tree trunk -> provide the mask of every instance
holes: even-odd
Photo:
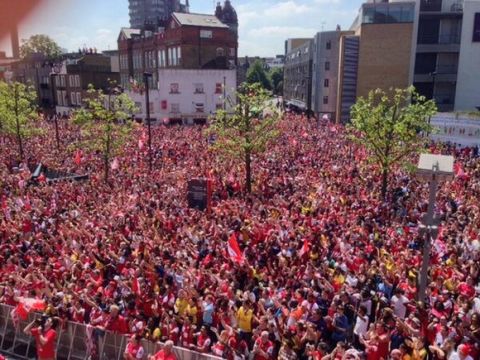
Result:
[[[388,187],[388,168],[385,167],[382,172],[382,185],[381,192],[383,201],[384,200],[386,200],[387,191]]]
[[[109,175],[109,159],[108,155],[105,155],[104,158],[104,179],[105,183],[108,183]]]
[[[18,142],[20,158],[22,162],[24,159],[24,153],[22,140],[20,128],[20,124],[18,110],[18,91],[16,83],[14,86],[14,98],[15,106],[14,111],[15,109],[16,129],[16,133]]]
[[[251,156],[250,151],[246,151],[245,156],[246,177],[246,191],[249,195],[251,193],[252,189],[251,167]]]

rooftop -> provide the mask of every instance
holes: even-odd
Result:
[[[187,26],[199,26],[203,27],[224,28],[228,28],[228,26],[222,23],[216,16],[204,14],[185,13],[181,13],[175,12],[172,17],[177,20],[180,25]]]

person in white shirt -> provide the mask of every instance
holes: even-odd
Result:
[[[360,345],[360,339],[366,334],[368,330],[369,320],[367,313],[367,309],[365,305],[360,305],[360,306],[357,312],[356,320],[354,328],[355,342],[356,346]]]
[[[394,296],[393,296],[391,300],[391,304],[393,308],[395,316],[402,320],[404,320],[406,316],[407,309],[406,305],[411,302],[410,301],[404,294],[404,290],[400,289],[397,289]]]

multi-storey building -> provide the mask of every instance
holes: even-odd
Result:
[[[142,29],[151,26],[156,26],[163,21],[168,19],[173,12],[188,12],[189,4],[188,0],[186,2],[186,4],[181,4],[179,0],[129,0],[129,6],[130,24],[131,28],[135,28]]]
[[[68,114],[74,109],[84,105],[83,100],[90,84],[97,89],[101,89],[105,92],[110,91],[113,85],[118,84],[119,80],[119,73],[112,70],[112,64],[111,57],[104,54],[97,54],[92,52],[83,54],[78,58],[64,60],[59,67],[58,64],[51,75],[51,84],[55,98],[56,112],[62,114]]]
[[[340,39],[346,35],[353,34],[353,32],[338,30],[336,31],[319,32],[315,36],[313,42],[313,47],[314,51],[313,55],[312,78],[312,111],[319,117],[327,116],[331,119],[335,119],[337,100],[338,80],[340,53]]]
[[[286,105],[294,109],[302,111],[310,112],[312,103],[312,75],[313,51],[313,40],[311,39],[298,47],[291,50],[286,56],[284,70],[284,82],[283,95]]]
[[[480,2],[463,0],[417,0],[417,37],[414,64],[413,83],[420,93],[430,99],[434,99],[440,111],[471,110],[480,105],[480,95],[477,89],[480,78],[480,65],[478,61],[480,54],[480,40],[477,35],[480,30]]]
[[[120,81],[137,103],[140,112],[137,117],[145,119],[146,109],[143,89],[144,73],[150,73],[149,82],[151,119],[162,120],[166,118],[188,122],[204,120],[217,109],[226,89],[234,89],[236,85],[236,73],[238,41],[237,36],[238,22],[228,25],[215,16],[202,14],[173,13],[164,27],[160,27],[155,31],[132,29],[122,29],[118,39],[120,66]],[[228,0],[222,9],[222,16],[228,15],[229,21],[237,15]]]

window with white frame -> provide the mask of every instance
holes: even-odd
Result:
[[[57,102],[59,106],[63,106],[62,91],[58,90],[57,91]]]
[[[81,106],[82,104],[81,92],[77,92],[76,95],[76,99],[77,105]]]
[[[75,85],[75,76],[73,75],[69,75],[68,78],[69,85],[70,87],[74,87]]]
[[[180,105],[177,103],[171,103],[171,113],[178,114],[176,113],[180,113]]]
[[[204,88],[203,83],[195,83],[194,86],[194,94],[203,94],[204,92]]]
[[[75,86],[79,88],[81,86],[80,83],[80,75],[75,75]]]
[[[181,47],[177,47],[177,59],[178,63],[176,64],[180,65],[181,61]]]
[[[180,93],[179,88],[179,84],[177,83],[171,83],[170,86],[170,93],[173,94],[178,94]]]
[[[61,82],[61,87],[65,87],[66,86],[66,82],[65,75],[61,75],[63,76],[60,76]]]
[[[71,92],[70,95],[71,106],[72,105],[76,105],[76,94],[75,92]]]

